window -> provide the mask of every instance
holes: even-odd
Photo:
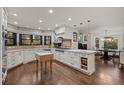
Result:
[[[7,32],[6,37],[7,41],[6,39],[6,46],[13,46],[17,45],[17,34],[12,32]]]
[[[51,45],[51,36],[44,36],[44,45]]]
[[[19,37],[19,44],[22,45],[31,45],[32,43],[32,35],[24,34],[20,34]]]
[[[104,48],[111,49],[118,49],[118,39],[117,38],[109,37],[105,37],[104,44]]]

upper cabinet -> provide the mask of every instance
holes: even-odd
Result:
[[[17,34],[12,32],[7,32],[6,37],[7,41],[6,39],[6,46],[16,46],[17,44]]]
[[[42,45],[42,36],[38,35],[34,35],[33,38],[33,45]]]
[[[51,36],[44,36],[44,45],[51,45]]]
[[[19,45],[32,45],[32,35],[24,34],[20,34],[19,37]]]
[[[96,49],[98,49],[100,44],[99,42],[100,40],[97,36],[95,39],[95,45]]]

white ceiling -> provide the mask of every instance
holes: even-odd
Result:
[[[24,8],[24,7],[9,7],[7,8],[8,12],[8,23],[9,23],[13,24],[15,20],[16,21],[19,23],[17,24],[18,26],[34,28],[36,29],[40,27],[41,29],[46,30],[49,28],[53,29],[55,28],[55,24],[61,25],[65,24],[73,27],[73,25],[77,25],[78,30],[83,30],[89,27],[89,25],[92,29],[103,26],[124,26],[124,8],[101,8],[97,7],[91,8],[93,7],[88,8],[84,7],[80,8],[72,7],[74,8],[68,7],[69,8],[65,7],[64,8],[52,7],[53,8],[47,7],[28,7]],[[49,13],[49,9],[52,9],[53,11],[53,13],[51,14]],[[70,17],[72,18],[72,21],[68,21],[69,16]],[[19,16],[13,16],[13,15],[11,15],[15,13]],[[41,24],[39,21],[41,18],[43,21]],[[90,24],[89,22],[88,24],[87,20],[91,20]],[[80,25],[80,23],[83,23],[83,25]]]

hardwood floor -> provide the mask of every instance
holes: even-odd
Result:
[[[114,67],[113,62],[109,61],[100,60],[99,58],[96,58],[96,71],[93,75],[89,76],[82,73],[56,61],[53,62],[53,71],[51,74],[48,69],[46,75],[42,70],[42,75],[40,72],[40,68],[38,69],[39,71],[38,75],[36,72],[36,62],[34,62],[22,65],[9,71],[8,72],[7,78],[5,84],[8,85],[87,85],[100,84],[104,85],[118,84],[124,84],[124,69],[119,69],[118,66],[118,59],[115,59],[116,64],[115,65]]]

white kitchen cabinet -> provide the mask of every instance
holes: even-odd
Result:
[[[124,66],[124,51],[121,51],[120,54],[120,68],[123,64]]]
[[[56,51],[54,54],[56,60],[57,60],[63,63],[71,66],[78,67],[79,69],[80,66],[80,62],[79,64],[80,60],[79,54],[76,53],[76,54],[72,52],[65,52],[67,51],[62,52]]]
[[[68,51],[68,55],[70,55],[68,60],[69,62],[68,63],[74,67],[79,68],[80,68],[80,58],[79,53],[69,52]]]
[[[8,52],[7,55],[7,68],[9,69],[14,67],[22,63],[23,62],[23,58],[22,51],[15,51],[11,52]]]
[[[24,65],[26,63],[33,62],[31,61],[35,60],[35,51],[31,50],[23,50],[23,61]]]
[[[35,52],[43,52],[43,49],[39,48],[33,48],[31,49],[21,49],[15,50],[17,49],[13,50],[8,50],[7,55],[7,68],[9,69],[14,67],[22,63],[25,64],[33,61],[36,60],[35,56]],[[60,61],[60,56],[59,59]]]
[[[69,66],[79,70],[89,75],[90,75],[95,72],[95,58],[94,53],[86,53],[86,51],[81,52],[80,53],[78,49],[77,52],[72,52],[75,50],[71,51],[68,51],[64,50],[64,52],[59,52],[62,50],[59,51],[55,51],[54,56],[55,54],[55,59],[62,63],[67,64]],[[86,67],[82,67],[82,63],[81,58],[84,58],[86,60],[87,66]]]

